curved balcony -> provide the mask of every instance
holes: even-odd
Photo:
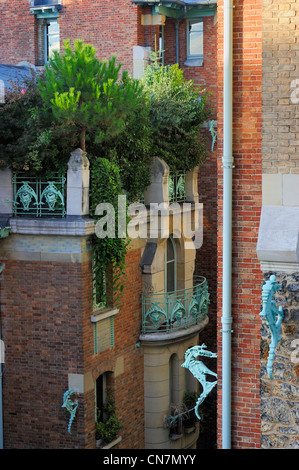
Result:
[[[165,292],[153,294],[142,294],[142,334],[163,333],[169,333],[178,330],[186,329],[190,327],[198,324],[206,318],[208,312],[209,298],[208,287],[206,279],[197,275],[194,279],[194,283],[193,287],[172,292]]]

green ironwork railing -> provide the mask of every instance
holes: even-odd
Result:
[[[45,181],[41,178],[37,178],[22,176],[14,174],[12,179],[14,191],[13,210],[15,216],[44,217],[63,217],[66,215],[65,192],[65,186],[66,178],[61,176],[52,178],[51,181]]]
[[[188,328],[193,325],[200,323],[207,315],[208,311],[209,299],[208,287],[206,279],[197,275],[194,279],[194,283],[193,287],[172,292],[166,292],[154,294],[142,294],[142,334],[168,332],[181,329]]]
[[[170,203],[173,202],[185,202],[186,200],[186,192],[185,187],[186,177],[185,172],[177,174],[173,173],[169,173],[169,181],[168,185],[169,199]]]

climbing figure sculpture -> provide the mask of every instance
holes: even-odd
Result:
[[[71,399],[71,394],[72,396],[75,392],[70,388],[64,394],[62,407],[66,408],[69,413],[70,413],[70,417],[68,427],[68,431],[71,435],[71,428],[72,422],[75,417],[78,406],[78,401],[73,402]]]
[[[202,356],[216,358],[218,354],[206,350],[207,345],[203,344],[200,346],[195,346],[189,349],[185,353],[185,360],[182,366],[190,370],[194,377],[201,383],[203,390],[196,403],[195,408],[195,413],[198,419],[200,419],[198,408],[217,383],[217,380],[213,382],[207,381],[206,376],[209,375],[215,376],[217,379],[217,374],[209,369],[203,362],[196,359],[198,356]]]

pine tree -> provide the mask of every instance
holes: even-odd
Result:
[[[95,55],[96,50],[92,45],[83,43],[80,39],[74,42],[74,50],[70,45],[70,41],[65,41],[63,55],[56,52],[46,68],[44,78],[39,80],[39,88],[46,109],[51,112],[55,123],[68,128],[73,127],[80,137],[80,147],[86,151],[86,143],[88,139],[98,144],[104,140],[117,135],[123,130],[126,118],[134,108],[138,99],[140,84],[135,80],[129,78],[127,71],[120,72],[121,64],[117,64],[114,56],[108,62],[99,60]]]

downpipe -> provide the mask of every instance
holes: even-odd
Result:
[[[231,348],[232,318],[231,314],[232,292],[232,174],[233,166],[232,143],[232,105],[233,61],[233,0],[224,0],[224,36],[223,49],[224,53],[223,76],[223,186],[223,269],[222,318],[222,449],[231,449]]]

